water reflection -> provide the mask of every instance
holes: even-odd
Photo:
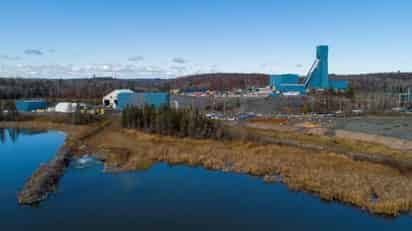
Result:
[[[5,129],[4,128],[0,128],[0,143],[3,144],[5,143],[5,137],[6,139],[5,135],[6,137],[5,133]]]
[[[33,130],[31,129],[11,128],[0,128],[0,143],[4,144],[7,140],[7,136],[12,142],[12,143],[16,143],[21,135],[29,135],[27,136],[41,134],[47,132],[47,130],[41,129],[37,129]]]
[[[54,230],[64,231],[83,230],[115,230],[121,228],[128,230],[266,230],[359,230],[360,228],[368,230],[411,230],[412,224],[410,217],[402,216],[395,219],[386,219],[370,215],[358,209],[338,203],[324,203],[317,197],[302,193],[289,191],[284,184],[265,184],[261,179],[240,174],[227,173],[185,166],[172,166],[162,163],[154,164],[150,160],[136,159],[134,164],[145,171],[134,171],[114,174],[104,172],[104,165],[90,156],[86,156],[73,161],[59,184],[57,191],[37,209],[17,206],[16,193],[39,165],[51,159],[65,139],[65,135],[57,132],[50,132],[34,136],[21,134],[35,134],[39,132],[15,131],[18,138],[16,143],[12,143],[8,129],[1,129],[5,143],[0,145],[0,223],[1,230],[39,230],[43,231]]]

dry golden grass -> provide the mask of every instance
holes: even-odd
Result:
[[[117,131],[108,129],[87,141],[89,145],[98,147],[101,151],[100,157],[106,160],[106,164],[116,171],[130,171],[147,168],[157,161],[163,161],[172,164],[185,164],[195,166],[202,166],[209,169],[245,173],[258,176],[277,175],[282,176],[283,182],[288,185],[290,189],[307,191],[318,195],[325,200],[337,200],[363,208],[373,213],[395,216],[402,212],[406,212],[412,208],[412,178],[401,174],[398,170],[387,166],[365,162],[355,161],[344,156],[331,153],[318,153],[290,147],[239,142],[223,142],[208,140],[181,139],[147,134],[130,130]]]

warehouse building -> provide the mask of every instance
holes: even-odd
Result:
[[[14,103],[16,104],[16,108],[18,112],[31,112],[39,110],[45,110],[47,109],[47,105],[46,101],[42,100],[18,100]]]
[[[132,106],[143,107],[146,105],[156,107],[154,108],[159,108],[163,106],[169,106],[170,102],[170,95],[169,93],[161,92],[144,92],[140,93],[135,93],[128,96],[124,96],[124,95],[119,97],[118,108],[119,109],[121,110],[128,106]]]
[[[170,95],[169,93],[161,92],[143,92],[141,93],[137,93],[133,94],[127,98],[119,100],[119,108],[122,109],[129,105],[130,106],[144,107],[145,105],[152,106],[156,108],[159,108],[163,106],[169,106],[170,102]]]
[[[130,90],[115,90],[103,98],[103,105],[106,107],[110,107],[118,110],[122,110],[128,106],[132,106],[143,107],[146,105],[152,106],[156,108],[159,108],[166,105],[169,106],[170,102],[170,94],[163,92],[146,92],[136,93]]]

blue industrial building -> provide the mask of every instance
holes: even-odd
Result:
[[[344,80],[330,80],[328,72],[328,46],[321,45],[317,47],[316,52],[316,58],[307,75],[302,83],[300,83],[300,79],[298,75],[293,74],[273,75],[270,77],[270,81],[269,85],[277,92],[283,94],[290,92],[293,92],[299,94],[304,94],[310,90],[326,90],[330,89],[337,90],[344,90],[348,88],[348,82]]]
[[[270,86],[272,86],[276,87],[276,89],[280,88],[282,84],[294,84],[299,83],[299,75],[293,74],[282,74],[280,75],[272,75],[270,79]]]
[[[293,92],[297,94],[303,95],[306,94],[306,89],[303,84],[300,84],[300,79],[299,75],[293,74],[283,74],[279,75],[272,75],[270,79],[270,85],[276,92],[280,93]]]
[[[127,107],[128,106],[132,106],[143,107],[146,105],[156,107],[154,108],[159,108],[163,106],[168,106],[170,102],[170,95],[169,93],[161,92],[142,92],[144,93],[123,94],[119,94],[118,97],[118,104],[117,108],[121,110]]]
[[[16,108],[18,112],[30,112],[38,110],[43,110],[47,109],[47,105],[46,101],[42,100],[18,100],[14,103],[16,104]]]
[[[306,93],[306,89],[304,85],[300,84],[281,84],[279,90],[282,93],[290,93],[300,95],[305,95]]]
[[[124,92],[126,93],[120,93],[117,95],[117,99],[116,103],[117,109],[123,110],[127,105],[130,99],[131,98],[137,93],[128,93]]]

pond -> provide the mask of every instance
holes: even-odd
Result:
[[[16,193],[23,185],[25,181],[38,166],[51,158],[64,141],[65,135],[57,132],[37,133],[5,131],[0,148],[0,224],[1,230],[175,230],[361,230],[412,230],[412,217],[404,215],[395,219],[372,216],[358,209],[337,203],[324,203],[318,198],[305,193],[291,192],[283,184],[265,184],[261,179],[245,175],[212,171],[184,166],[172,166],[160,163],[145,171],[116,174],[104,174],[102,164],[92,159],[82,162],[73,162],[59,185],[58,191],[37,208],[18,206],[16,200]]]

